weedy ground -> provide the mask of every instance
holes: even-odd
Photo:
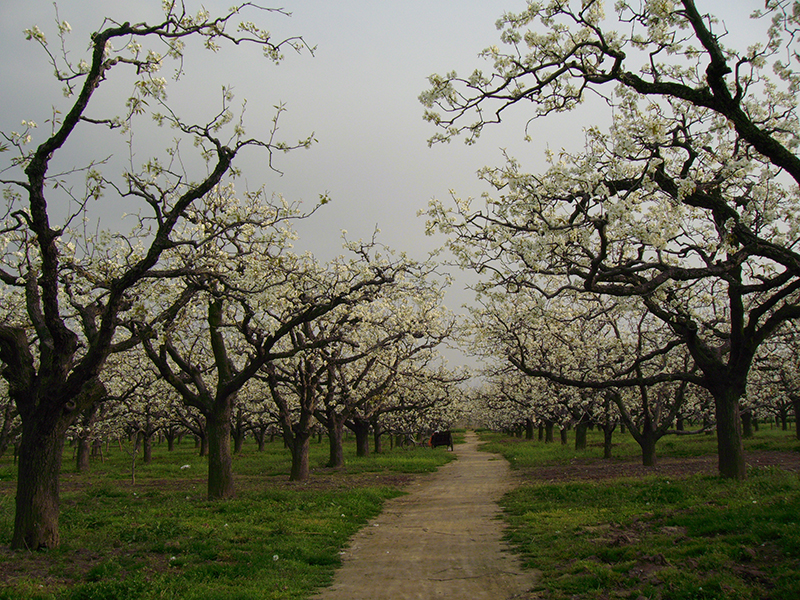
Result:
[[[540,572],[537,596],[544,599],[768,599],[800,599],[800,445],[793,432],[762,428],[754,438],[745,442],[749,468],[746,482],[724,480],[717,476],[714,436],[668,438],[659,443],[660,463],[654,468],[640,467],[637,445],[619,434],[613,460],[602,460],[602,436],[592,433],[588,449],[577,453],[570,445],[552,444],[488,434],[485,449],[503,453],[514,467],[520,486],[503,498],[509,541],[524,557],[526,566]]]
[[[88,474],[75,472],[71,448],[65,450],[60,527],[62,543],[58,549],[33,553],[7,550],[12,535],[16,470],[9,455],[0,460],[0,600],[147,600],[151,599],[200,600],[237,600],[310,597],[316,589],[329,583],[348,538],[380,511],[384,500],[396,496],[414,473],[430,472],[454,457],[443,448],[396,449],[366,458],[357,458],[353,444],[346,445],[347,468],[336,472],[323,468],[327,455],[327,442],[312,444],[313,476],[305,483],[289,483],[290,455],[278,440],[261,453],[248,444],[234,460],[237,494],[234,499],[210,503],[206,498],[206,461],[186,442],[169,453],[164,446],[156,446],[151,464],[136,464],[136,484],[132,484],[130,447],[109,447],[104,462],[94,461]]]

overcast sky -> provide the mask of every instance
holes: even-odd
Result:
[[[287,107],[281,119],[281,135],[289,142],[313,133],[318,141],[311,149],[278,156],[275,165],[284,173],[280,177],[264,168],[263,154],[249,153],[239,162],[248,188],[265,187],[312,208],[321,193],[327,193],[333,201],[302,226],[298,249],[311,249],[322,261],[340,252],[340,230],[348,230],[348,238],[370,237],[375,227],[381,228],[379,241],[420,258],[443,240],[423,236],[424,220],[416,215],[433,197],[445,199],[452,188],[462,197],[476,196],[487,189],[476,178],[478,168],[502,163],[501,148],[507,148],[533,170],[543,163],[544,149],[580,146],[583,127],[592,124],[568,115],[538,124],[532,144],[522,142],[523,131],[513,123],[487,130],[477,145],[469,147],[458,141],[429,148],[426,141],[436,130],[422,119],[423,108],[416,97],[427,87],[427,75],[455,70],[465,75],[477,67],[490,68],[476,56],[484,48],[499,42],[495,22],[505,11],[516,12],[525,7],[525,0],[289,0],[275,5],[293,13],[290,17],[250,10],[247,18],[272,31],[275,39],[301,35],[308,44],[316,47],[315,55],[287,53],[286,61],[278,67],[261,58],[254,49],[225,47],[217,56],[203,51],[187,53],[184,79],[170,90],[170,101],[187,110],[195,110],[206,119],[217,108],[221,85],[233,86],[238,101],[247,98],[249,132],[258,132],[279,101]],[[21,32],[37,23],[53,43],[57,40],[52,0],[0,0],[0,130],[18,129],[21,118],[44,123],[52,105],[65,105],[42,51]],[[161,0],[63,0],[58,3],[59,17],[72,25],[73,58],[77,62],[86,47],[89,34],[100,27],[104,14],[120,22],[156,21],[160,15]],[[764,4],[760,2],[700,2],[700,9],[714,11],[714,4],[746,13]],[[185,0],[192,13],[202,5],[217,15],[235,0]],[[448,297],[452,309],[470,296],[455,292]]]

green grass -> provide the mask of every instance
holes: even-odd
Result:
[[[137,484],[130,484],[130,456],[112,446],[104,462],[94,462],[88,474],[75,473],[71,449],[66,450],[62,482],[61,547],[42,553],[0,551],[0,600],[179,600],[308,598],[330,582],[341,551],[350,536],[381,510],[384,500],[397,495],[405,473],[429,472],[454,457],[443,448],[389,451],[366,458],[355,457],[353,444],[346,445],[347,468],[343,473],[325,469],[327,443],[312,443],[312,477],[308,483],[288,483],[289,455],[278,440],[261,453],[249,444],[234,463],[238,497],[224,502],[206,501],[206,461],[186,442],[173,452],[157,446],[151,464],[137,463]],[[523,555],[526,566],[541,572],[537,593],[542,599],[682,598],[800,599],[800,477],[772,468],[754,468],[745,483],[732,482],[712,476],[656,477],[523,485],[503,498],[510,542]],[[489,448],[504,453],[523,474],[535,466],[567,464],[577,458],[602,461],[601,435],[590,431],[588,450],[576,453],[573,447],[487,434]],[[8,456],[0,460],[0,546],[8,547],[12,531],[15,470]],[[659,445],[659,457],[691,457],[715,453],[714,436],[665,437]],[[792,433],[764,428],[745,446],[750,450],[800,451]],[[638,462],[638,446],[625,435],[615,435],[614,459]]]
[[[585,480],[522,486],[506,495],[502,502],[508,526],[508,540],[523,555],[526,567],[540,571],[538,597],[556,600],[571,598],[592,599],[629,598],[690,599],[798,599],[800,590],[800,476],[777,468],[751,468],[744,483],[707,475],[680,477],[651,476],[634,479]],[[577,454],[572,447],[483,434],[492,441],[484,447],[503,452],[521,470],[538,465],[561,465],[577,458],[601,459],[600,434],[592,433],[588,450]],[[800,447],[792,432],[764,429],[745,444],[748,449],[798,451]],[[675,445],[660,444],[660,456],[698,456],[715,451],[713,435],[710,440],[697,438],[666,438]],[[619,436],[614,455],[636,460],[638,447]]]
[[[507,436],[499,433],[481,432],[481,439],[488,442],[481,446],[484,451],[503,454],[514,468],[522,469],[548,465],[564,464],[574,459],[603,459],[603,441],[602,432],[590,431],[586,450],[578,451],[574,450],[574,432],[569,432],[569,442],[565,445],[561,444],[557,434],[555,442],[546,444],[537,440],[529,441],[522,438]],[[676,436],[672,435],[661,438],[656,447],[658,457],[690,458],[717,454],[717,445],[715,435],[700,435]],[[745,451],[770,450],[793,452],[800,452],[800,440],[796,439],[793,432],[763,426],[754,438],[744,440]],[[616,431],[614,435],[612,454],[613,459],[638,460],[641,456],[641,449],[630,435]]]
[[[0,551],[0,600],[147,600],[151,599],[232,600],[311,597],[316,589],[329,584],[348,538],[380,511],[384,501],[401,493],[402,473],[420,473],[434,470],[454,457],[442,449],[393,450],[366,458],[355,458],[353,444],[346,445],[347,470],[335,473],[323,467],[328,455],[326,441],[312,444],[311,464],[316,467],[309,482],[289,483],[290,456],[278,440],[262,452],[249,445],[234,461],[237,497],[220,503],[206,500],[206,463],[188,443],[171,452],[157,446],[151,464],[137,463],[135,486],[130,483],[130,455],[112,446],[104,462],[94,462],[88,474],[75,473],[71,449],[66,450],[62,480],[61,547],[42,553]],[[0,546],[8,547],[13,527],[14,471],[8,456],[0,460]]]

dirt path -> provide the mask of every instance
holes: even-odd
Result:
[[[454,447],[458,458],[430,476],[420,479],[408,489],[409,495],[388,501],[382,514],[355,536],[343,557],[343,565],[337,572],[332,586],[317,596],[317,600],[403,600],[417,598],[460,598],[496,600],[534,598],[525,592],[534,584],[535,573],[523,573],[515,557],[509,553],[501,539],[502,527],[496,502],[511,484],[507,461],[498,456],[478,451],[478,437],[469,431],[465,443]]]

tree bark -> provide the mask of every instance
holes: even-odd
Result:
[[[81,432],[77,439],[76,460],[76,468],[78,472],[83,473],[88,472],[90,465],[91,440],[86,432]]]
[[[262,453],[265,449],[266,435],[266,428],[260,427],[256,427],[253,431],[255,442],[256,440],[258,451]]]
[[[608,459],[612,458],[612,446],[613,433],[617,425],[613,423],[605,423],[602,427],[604,435],[604,454],[603,458]]]
[[[659,438],[652,429],[643,429],[642,435],[637,438],[637,442],[640,444],[642,459],[642,465],[648,467],[655,466],[657,462],[656,446]]]
[[[90,407],[83,411],[78,420],[79,428],[76,462],[76,467],[78,472],[88,472],[90,463],[91,439],[92,437],[91,428],[95,421],[98,410],[98,403],[93,403]]]
[[[164,435],[167,442],[167,448],[168,452],[174,452],[175,442],[177,434],[173,427],[169,427],[164,431]]]
[[[371,425],[373,432],[373,437],[374,443],[373,448],[375,454],[382,454],[382,437],[385,432],[381,425],[379,415],[376,415],[371,421]]]
[[[354,432],[356,439],[357,456],[362,457],[368,457],[370,452],[369,441],[369,430],[370,426],[369,422],[363,419],[357,418],[347,422],[347,427]]]
[[[59,478],[66,432],[71,420],[63,418],[51,419],[29,419],[23,424],[18,466],[18,479],[16,501],[15,525],[11,545],[12,549],[36,550],[57,547],[59,543],[59,518],[60,496]]]
[[[209,446],[208,435],[205,431],[201,436],[198,437],[199,449],[199,456],[204,457],[208,456],[209,452]]]
[[[142,432],[143,440],[143,464],[150,464],[152,461],[152,453],[153,437],[154,433],[145,431],[146,432]]]
[[[294,434],[291,447],[292,457],[292,464],[290,476],[290,481],[304,481],[308,479],[310,470],[309,465],[310,432],[306,431],[299,431]]]
[[[788,411],[786,405],[780,404],[778,408],[779,412],[779,417],[782,431],[788,431]]]
[[[575,440],[575,451],[582,451],[586,449],[587,445],[587,435],[590,423],[588,418],[584,415],[578,422],[576,425]]]
[[[545,443],[554,443],[554,422],[549,420],[545,422]]]
[[[60,539],[58,526],[60,502],[59,482],[66,432],[82,412],[105,396],[105,388],[98,379],[94,378],[85,383],[77,396],[65,402],[40,393],[43,386],[27,393],[17,390],[13,398],[24,417],[22,421],[22,432],[19,444],[18,471],[15,519],[11,548],[34,550],[57,547]]]
[[[344,427],[344,420],[336,416],[335,411],[330,411],[334,414],[329,416],[329,422],[327,428],[329,440],[329,460],[327,466],[336,469],[340,469],[344,467],[345,463],[343,447]]]
[[[245,436],[244,432],[237,429],[234,432],[233,438],[234,442],[234,454],[239,454],[242,452]]]
[[[746,410],[741,413],[742,425],[742,433],[743,439],[751,439],[754,437],[753,424],[752,414],[750,410]]]
[[[740,394],[727,386],[720,390],[712,391],[715,401],[717,425],[718,464],[720,476],[738,480],[746,480],[746,468],[742,438],[741,421],[739,407]]]
[[[526,434],[526,440],[534,440],[534,433],[535,427],[533,419],[529,417],[525,420]]]
[[[206,429],[208,444],[208,500],[220,500],[233,497],[235,493],[232,466],[231,439],[231,404],[230,400],[224,400],[207,416]]]

